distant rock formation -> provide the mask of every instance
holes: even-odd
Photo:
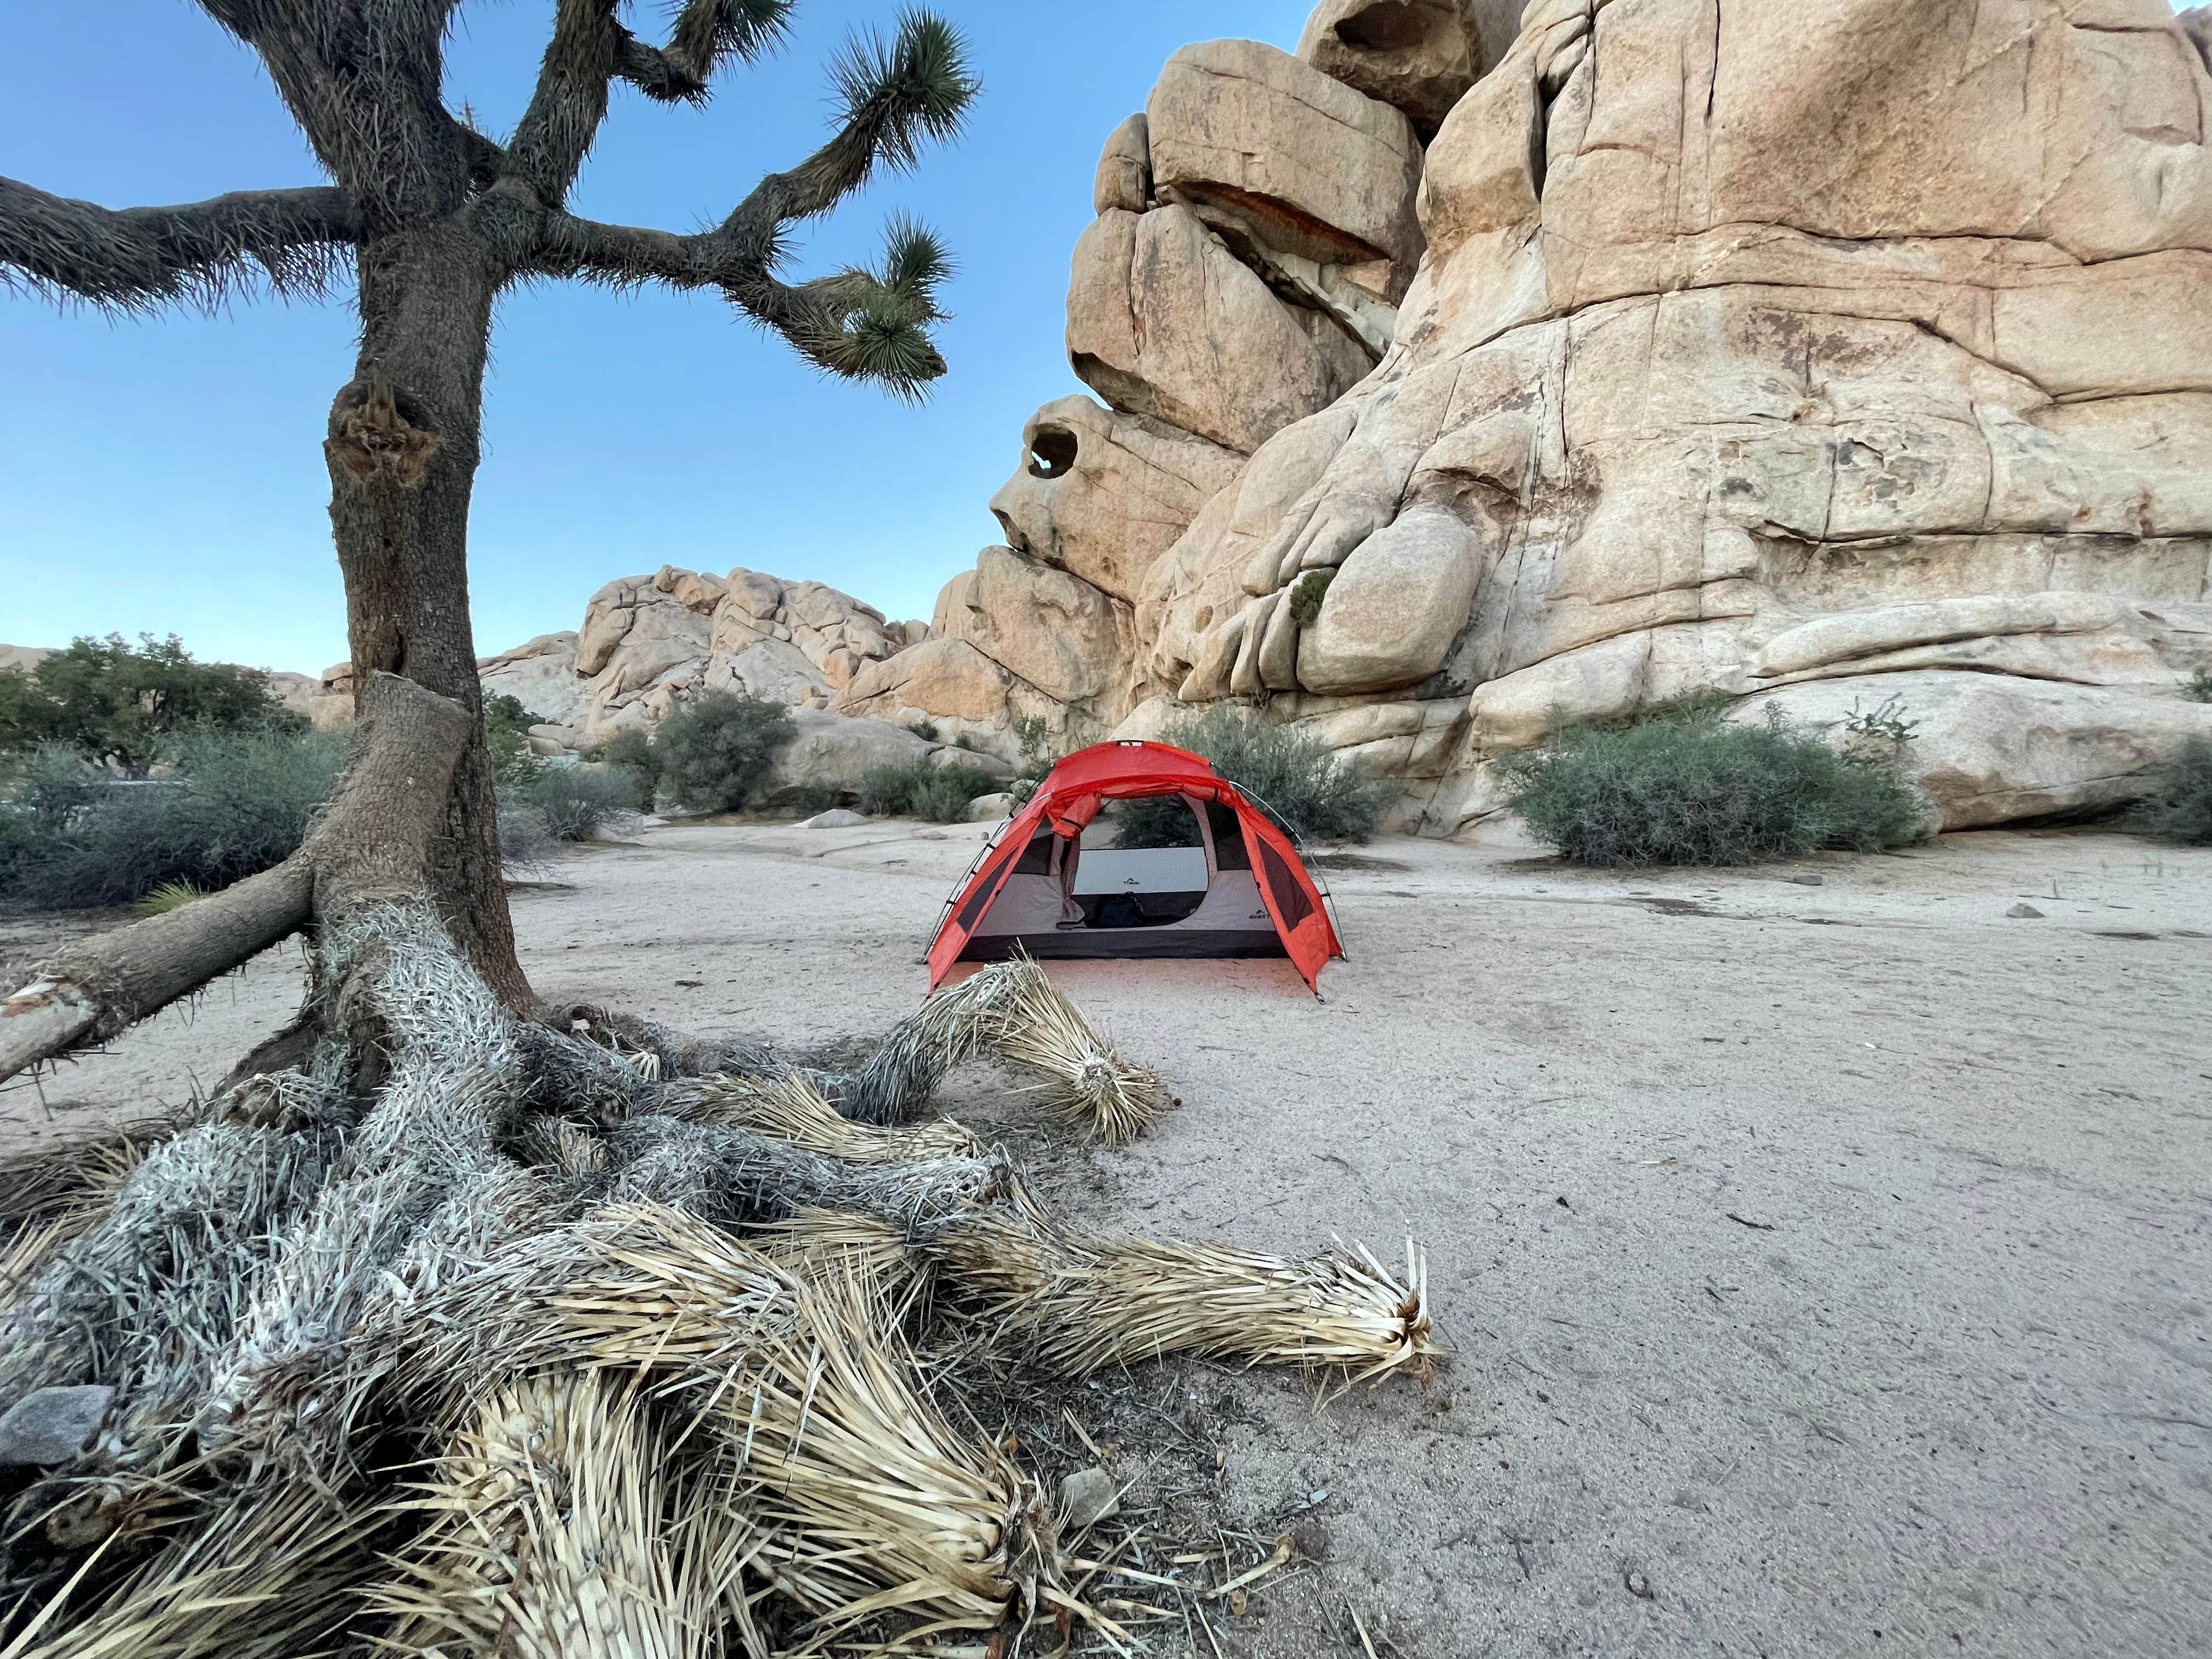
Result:
[[[542,720],[532,733],[533,746],[548,754],[593,748],[625,726],[653,724],[695,691],[727,690],[818,710],[865,665],[880,661],[928,635],[927,623],[890,622],[876,609],[819,582],[793,582],[739,567],[722,577],[665,566],[656,573],[610,581],[590,597],[579,631],[542,635],[514,649],[478,659],[479,676],[488,695],[512,695]],[[341,663],[325,672],[321,688],[333,720],[350,720],[352,668]]]
[[[1409,826],[1458,834],[1498,809],[1488,761],[1553,726],[1705,690],[1830,725],[1895,697],[1920,729],[1903,758],[1954,827],[2091,810],[2140,792],[2143,770],[2212,721],[2179,688],[2212,664],[2212,89],[2206,8],[2174,18],[2162,0],[1824,0],[1718,9],[1709,0],[1534,0],[1507,40],[1491,4],[1326,0],[1292,58],[1250,42],[1210,42],[1175,54],[1146,107],[1108,139],[1070,285],[1070,361],[1109,408],[1065,398],[1030,419],[1023,468],[994,501],[1007,538],[944,590],[933,639],[861,669],[833,706],[995,726],[1041,716],[1066,739],[1154,732],[1188,707],[1240,697],[1407,783]]]

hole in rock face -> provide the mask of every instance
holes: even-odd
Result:
[[[1072,469],[1078,454],[1079,441],[1075,433],[1063,426],[1041,425],[1031,437],[1028,471],[1034,477],[1050,479],[1063,476]]]
[[[1401,52],[1420,45],[1427,34],[1432,23],[1419,9],[1400,0],[1382,0],[1341,20],[1334,27],[1339,40],[1356,49],[1381,52]]]

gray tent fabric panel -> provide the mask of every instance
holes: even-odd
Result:
[[[1218,871],[1197,910],[1179,921],[1133,928],[1060,927],[1060,898],[1057,879],[1047,875],[1010,875],[989,911],[979,921],[959,960],[998,960],[1017,942],[1035,956],[1162,956],[1283,955],[1283,946],[1250,870]],[[1184,938],[1185,946],[1145,944],[1160,935]]]

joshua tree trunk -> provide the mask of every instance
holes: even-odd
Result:
[[[364,855],[411,859],[409,896],[430,902],[458,951],[512,1012],[531,1010],[501,885],[496,812],[469,609],[466,538],[491,317],[499,294],[519,277],[714,289],[826,371],[914,398],[945,368],[928,337],[947,257],[928,232],[895,221],[880,272],[850,270],[795,285],[781,280],[790,225],[828,212],[883,166],[909,167],[924,141],[951,137],[975,89],[957,33],[928,13],[908,12],[892,40],[857,40],[835,65],[838,127],[823,148],[790,171],[769,174],[714,229],[687,235],[580,220],[563,205],[619,82],[660,101],[702,102],[721,64],[761,55],[780,38],[793,0],[682,0],[665,47],[641,41],[620,21],[623,0],[561,0],[535,92],[504,146],[442,106],[442,42],[459,0],[199,0],[204,10],[258,52],[333,184],[237,194],[186,206],[113,211],[0,178],[0,285],[14,280],[118,312],[222,300],[257,276],[278,292],[321,292],[350,266],[357,278],[362,341],[354,375],[334,398],[325,443],[362,738],[356,775],[406,778],[406,759],[373,752],[404,729],[391,709],[440,706],[450,754],[416,784],[438,792],[426,829],[420,800],[349,787],[297,856],[277,872],[65,952],[0,1006],[0,1077],[117,1032],[286,935],[354,907],[351,874]]]
[[[474,734],[454,769],[441,835],[431,842],[423,880],[457,945],[506,1005],[526,1010],[532,994],[517,958],[502,884],[492,770],[482,730],[482,700],[469,605],[465,531],[479,453],[479,417],[491,308],[502,273],[489,246],[470,228],[446,220],[365,242],[359,250],[362,342],[354,377],[334,398],[325,451],[332,484],[331,523],[345,589],[356,705],[378,672],[400,676],[457,703],[469,714]]]

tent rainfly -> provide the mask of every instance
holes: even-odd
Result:
[[[927,957],[933,991],[957,963],[1000,960],[1021,951],[1037,958],[1288,957],[1311,988],[1326,963],[1344,954],[1323,896],[1290,840],[1244,793],[1194,752],[1150,741],[1115,740],[1084,748],[1058,763],[1030,799],[989,842],[948,902]],[[1083,835],[1108,802],[1178,795],[1192,810],[1189,846],[1085,849]]]

